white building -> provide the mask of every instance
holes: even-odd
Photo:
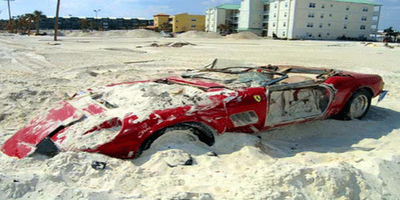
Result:
[[[231,26],[233,30],[237,30],[238,28],[239,10],[240,6],[238,5],[220,5],[222,6],[213,7],[206,10],[206,19],[205,28],[206,32],[220,32],[220,30],[218,30],[218,26],[222,24],[224,25]]]
[[[272,37],[274,35],[281,38],[296,39],[337,39],[338,37],[357,38],[368,38],[372,35],[376,35],[378,29],[381,7],[382,5],[363,0],[242,0],[239,19],[238,31],[252,31],[259,35],[268,36]]]

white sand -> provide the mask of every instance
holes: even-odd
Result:
[[[186,38],[187,41],[197,45],[178,48],[150,48],[149,44],[179,41],[180,39],[152,37],[140,39],[136,36],[110,37],[108,32],[98,37],[61,37],[59,42],[52,41],[52,37],[32,37],[3,34],[0,39],[0,146],[33,117],[63,98],[65,93],[70,94],[91,87],[99,87],[109,83],[163,77],[181,73],[188,68],[199,68],[217,58],[228,63],[247,64],[287,64],[334,68],[366,73],[376,73],[382,76],[390,93],[385,100],[377,105],[375,99],[372,108],[365,119],[350,121],[324,120],[286,127],[260,133],[261,139],[256,136],[239,133],[227,133],[217,138],[215,146],[209,147],[194,140],[183,131],[171,132],[175,137],[166,136],[157,142],[137,160],[121,160],[97,154],[71,152],[61,153],[53,158],[33,157],[18,160],[0,153],[0,199],[295,199],[400,199],[400,103],[400,72],[398,68],[400,48],[389,49],[378,43],[367,45],[357,42],[246,40],[234,40],[195,38]],[[107,162],[107,169],[97,171],[91,167],[92,160]],[[191,166],[180,165],[191,157],[195,163]],[[209,156],[209,151],[214,151],[219,156]]]

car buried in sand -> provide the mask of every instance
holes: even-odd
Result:
[[[226,132],[234,132],[255,133],[276,127],[332,117],[340,119],[362,119],[370,108],[372,98],[378,96],[381,101],[387,92],[383,90],[384,84],[380,75],[363,74],[331,69],[313,68],[294,66],[276,66],[272,65],[255,67],[236,67],[216,68],[216,61],[200,70],[187,71],[183,75],[149,81],[138,81],[108,85],[104,87],[80,92],[61,102],[41,116],[37,117],[7,140],[1,149],[7,155],[20,158],[37,154],[53,156],[61,151],[81,151],[99,153],[118,158],[129,159],[137,157],[151,146],[153,142],[163,134],[174,134],[174,130],[188,130],[200,141],[210,146],[214,144],[217,136]]]

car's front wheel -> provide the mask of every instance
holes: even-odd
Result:
[[[212,146],[215,142],[214,134],[212,130],[207,126],[201,123],[191,122],[183,123],[178,124],[168,127],[162,129],[156,132],[145,140],[135,154],[135,158],[139,157],[145,150],[149,149],[156,140],[161,143],[176,142],[183,143],[187,142],[189,143],[198,141],[207,145]]]

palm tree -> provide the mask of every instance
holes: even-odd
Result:
[[[60,0],[57,0],[56,16],[55,21],[55,30],[54,37],[54,41],[57,41],[58,31],[58,24],[59,14],[60,4]]]
[[[86,32],[89,25],[89,21],[85,19],[83,19],[79,21],[80,27],[81,25],[82,32]]]
[[[43,13],[44,12],[36,10],[34,12],[33,11],[34,19],[36,26],[36,34],[39,34],[39,26],[40,20],[46,18],[45,14],[44,16]]]
[[[163,31],[172,32],[172,25],[168,22],[164,22],[164,23],[160,25],[160,30]]]
[[[26,14],[25,15],[28,26],[27,31],[28,35],[30,35],[30,33],[32,22],[34,19],[34,15],[30,13]]]
[[[228,29],[227,25],[223,24],[219,24],[217,28],[220,32],[223,32],[227,30]]]

